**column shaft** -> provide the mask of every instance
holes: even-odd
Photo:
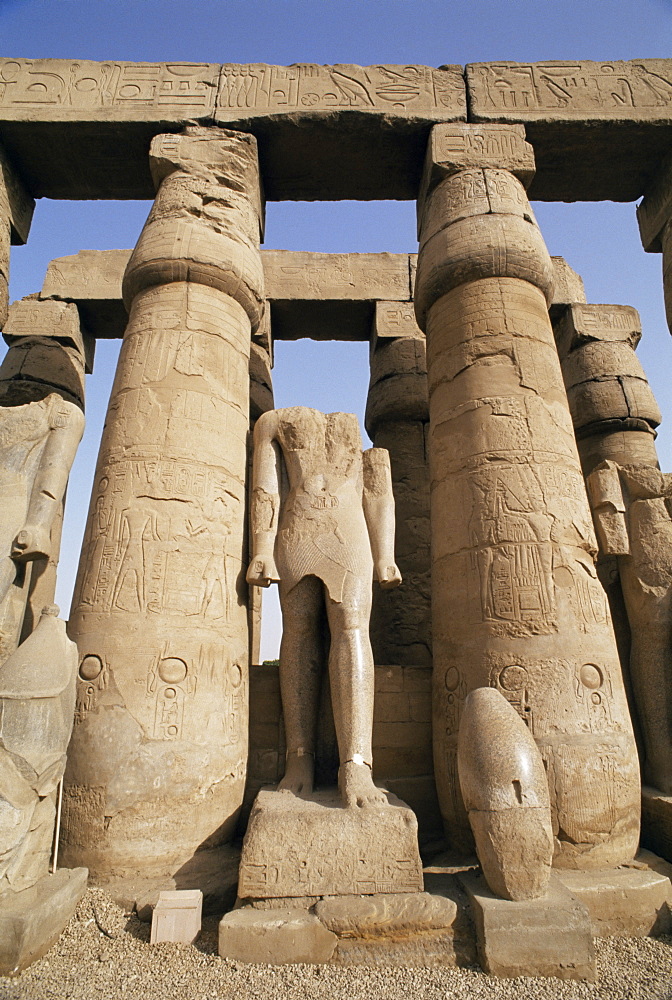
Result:
[[[256,146],[252,137],[217,129],[193,128],[184,136],[159,136],[152,144],[152,168],[160,185],[156,202],[130,261],[123,284],[130,311],[103,436],[71,617],[71,633],[80,651],[77,715],[66,779],[65,856],[86,864],[97,878],[138,869],[166,876],[188,862],[198,848],[216,847],[232,835],[243,795],[247,750],[248,625],[244,561],[250,334],[260,321],[264,284],[258,250],[260,222]]]
[[[434,130],[451,134],[448,155],[441,156],[437,140],[430,147],[428,172],[430,191],[424,202],[415,309],[427,335],[430,421],[435,772],[447,834],[460,844],[469,838],[457,777],[455,747],[464,697],[480,685],[497,687],[525,719],[543,755],[549,779],[558,867],[594,868],[618,864],[634,856],[639,830],[639,779],[636,755],[606,598],[594,568],[595,540],[547,307],[551,297],[552,266],[522,185],[509,170],[495,169],[499,142],[480,143],[482,168],[474,168],[474,137],[483,139],[481,126],[446,126]],[[527,172],[522,134],[513,126],[507,153],[519,143],[519,159],[502,157],[517,173]],[[469,153],[466,169],[460,169],[460,139]]]

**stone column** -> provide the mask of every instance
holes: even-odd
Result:
[[[648,187],[642,200],[637,209],[637,216],[643,248],[648,252],[662,253],[662,263],[664,298],[668,327],[672,333],[672,153],[663,163]]]
[[[397,562],[403,578],[403,587],[387,591],[375,587],[371,622],[371,637],[375,663],[431,667],[431,637],[429,527],[429,483],[426,448],[426,437],[429,415],[428,407],[425,338],[416,325],[412,302],[376,302],[370,356],[371,373],[365,417],[366,429],[375,447],[387,448],[390,455],[395,506]]]
[[[0,143],[0,331],[4,326],[8,312],[9,300],[8,296],[10,244],[24,244],[27,240],[35,204],[33,199],[28,193]]]
[[[16,406],[43,399],[53,392],[84,411],[85,397],[85,374],[92,371],[95,342],[81,326],[77,307],[71,303],[26,299],[11,304],[3,334],[9,348],[0,368],[0,407]],[[59,560],[64,500],[52,522],[49,555],[32,561],[27,602],[20,639],[24,641],[38,622],[43,608],[54,603],[57,565]]]
[[[263,273],[258,249],[262,215],[256,143],[252,136],[214,128],[190,127],[181,135],[159,135],[152,140],[149,163],[158,189],[156,200],[125,272],[124,295],[129,315],[102,441],[71,616],[71,635],[78,643],[80,658],[77,712],[66,782],[65,855],[86,864],[98,880],[134,871],[162,877],[189,872],[194,851],[224,844],[233,831],[243,795],[247,750],[248,626],[244,558],[250,335],[259,325],[263,308]],[[203,869],[203,850],[191,865]]]
[[[435,126],[430,140],[420,205],[420,251],[416,289],[416,315],[427,336],[429,393],[434,659],[433,718],[436,780],[447,834],[462,846],[469,841],[455,766],[455,744],[464,698],[471,689],[487,685],[499,689],[527,722],[544,758],[551,790],[556,866],[595,869],[623,863],[636,852],[639,832],[639,777],[636,754],[607,602],[593,565],[596,545],[547,306],[552,296],[552,265],[521,182],[530,182],[535,162],[521,126]]]

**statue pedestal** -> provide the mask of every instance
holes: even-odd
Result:
[[[418,850],[416,817],[407,805],[390,793],[383,805],[344,808],[337,791],[318,792],[304,800],[287,791],[262,791],[258,795],[252,810],[242,852],[238,892],[241,899],[257,899],[417,892],[423,889],[422,866]]]
[[[0,899],[0,975],[16,975],[43,955],[55,942],[67,924],[86,888],[88,872],[85,868],[59,869],[55,874],[47,875],[29,888],[17,893],[5,892]]]

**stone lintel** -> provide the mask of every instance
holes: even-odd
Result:
[[[261,250],[267,297],[271,304],[271,326],[274,340],[294,340],[305,336],[318,340],[369,341],[375,305],[378,300],[407,303],[411,300],[411,254],[324,254],[296,251]],[[122,337],[128,317],[121,302],[122,279],[131,250],[94,251],[86,250],[75,255],[54,259],[49,265],[40,296],[75,302],[79,308],[83,325],[96,336],[105,339]],[[269,350],[268,337],[262,325],[257,335],[260,345]]]
[[[564,258],[559,256],[551,256],[554,272],[554,285],[553,298],[549,310],[551,320],[554,324],[560,317],[569,304],[586,302],[586,298],[583,280],[577,272],[573,270]]]
[[[638,311],[634,307],[621,305],[570,303],[561,317],[554,325],[554,333],[561,359],[578,347],[593,341],[599,341],[607,343],[627,343],[634,351],[642,336],[641,322]]]
[[[0,143],[0,220],[9,219],[12,244],[22,245],[27,241],[35,205],[34,199],[30,196],[18,174],[12,166]]]
[[[645,192],[644,197],[637,209],[637,216],[643,248],[648,252],[662,252],[661,235],[663,229],[672,217],[672,155],[668,155],[665,159]]]
[[[6,58],[0,64],[0,133],[34,195],[56,198],[153,198],[153,188],[146,153],[153,135],[178,131],[189,122],[214,123],[256,135],[262,148],[265,190],[269,200],[415,198],[427,135],[434,122],[466,119],[466,97],[462,67],[315,65],[280,66],[195,63],[139,63]],[[51,152],[48,165],[41,154],[47,143]]]
[[[478,958],[485,972],[501,977],[541,976],[593,981],[596,974],[591,922],[587,908],[560,882],[552,876],[547,894],[541,898],[522,901],[504,900],[494,895],[487,887],[483,874],[461,873],[459,879],[470,901],[477,938]]]
[[[672,59],[643,59],[628,61],[559,61],[535,63],[496,62],[467,64],[466,73],[470,121],[525,124],[528,141],[535,147],[537,171],[528,193],[532,200],[602,200],[629,201],[641,197],[672,142]]]
[[[16,346],[21,340],[40,338],[56,341],[65,346],[75,348],[85,361],[87,374],[92,372],[95,347],[95,338],[81,328],[78,308],[75,303],[52,300],[42,300],[29,298],[12,303],[9,308],[9,313],[3,332],[3,337],[9,346]]]

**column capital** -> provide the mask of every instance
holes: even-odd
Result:
[[[492,168],[510,171],[527,188],[533,179],[535,172],[534,148],[525,140],[525,126],[519,125],[447,123],[434,126],[430,133],[425,160],[418,201],[420,215],[423,201],[436,184],[451,174],[464,170],[476,168]]]

